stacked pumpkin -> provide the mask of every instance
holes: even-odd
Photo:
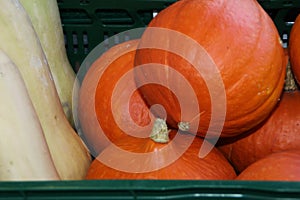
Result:
[[[300,100],[300,95],[298,87],[299,81],[299,75],[300,61],[299,63],[300,53],[299,49],[300,41],[299,35],[300,29],[300,14],[296,19],[290,34],[288,53],[286,56],[289,57],[290,63],[287,68],[287,73],[285,87],[280,101],[271,114],[265,121],[254,130],[248,133],[242,135],[238,138],[233,138],[233,141],[223,141],[225,144],[220,145],[220,149],[224,154],[232,163],[238,172],[241,172],[239,179],[256,180],[279,180],[300,181],[300,169],[299,165],[300,151],[299,153],[300,145],[300,106],[298,105]]]
[[[291,106],[295,107],[298,92],[294,94],[286,93],[281,97],[285,80],[287,61],[278,32],[272,20],[256,1],[248,0],[242,1],[237,4],[235,0],[213,0],[209,1],[195,0],[180,0],[162,11],[151,21],[140,39],[122,43],[111,48],[94,61],[84,77],[79,94],[78,110],[80,126],[85,141],[95,158],[88,171],[86,179],[236,179],[238,174],[254,161],[249,153],[258,152],[257,160],[270,153],[265,150],[258,150],[259,144],[242,144],[235,151],[232,147],[247,135],[255,137],[255,131],[262,129],[277,115],[286,119],[272,130],[263,132],[270,137],[278,126],[290,126],[284,113],[297,111],[286,107]],[[300,180],[296,163],[299,163],[299,152],[294,151],[273,155],[267,159],[267,164],[262,160],[253,167],[260,174],[273,159],[282,164],[276,170],[280,170],[290,163],[296,164],[289,166],[291,172],[295,171],[293,178]],[[283,145],[290,142],[278,139],[278,150]],[[294,134],[293,146],[297,149],[299,145]],[[214,146],[219,139],[219,144],[227,142],[218,148]],[[271,142],[268,140],[259,138],[259,142]],[[258,177],[255,171],[250,177]],[[290,121],[297,120],[296,116]],[[237,179],[244,179],[239,175]],[[283,111],[278,110],[282,107]]]

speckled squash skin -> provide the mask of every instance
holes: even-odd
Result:
[[[218,68],[223,81],[226,94],[226,114],[225,123],[220,137],[229,137],[238,135],[253,128],[265,119],[270,113],[278,101],[283,87],[287,60],[286,61],[278,32],[272,20],[255,0],[238,1],[234,0],[182,0],[173,4],[161,12],[150,22],[149,27],[167,28],[184,34],[200,44],[207,52]],[[197,127],[197,135],[206,136],[211,117],[212,101],[209,91],[203,77],[209,74],[201,74],[185,59],[168,51],[159,49],[138,49],[135,58],[135,65],[138,66],[149,63],[158,63],[166,65],[176,70],[185,77],[192,86],[198,99],[199,111],[198,115],[183,117],[175,95],[168,88],[153,84],[140,89],[148,105],[161,104],[165,109],[168,117],[167,122],[171,127],[176,129],[179,121],[190,122],[192,127]],[[135,78],[137,82],[142,82],[148,79],[147,74],[151,74],[151,79],[164,81],[169,85],[177,86],[178,79],[168,72],[163,73],[145,68],[139,68],[135,70],[136,74]],[[185,49],[186,53],[195,54],[194,49],[184,43],[171,39],[160,42],[167,42],[170,46],[178,44],[179,48]],[[159,35],[154,34],[141,37],[140,46],[145,41],[155,41],[159,39]],[[218,137],[220,132],[212,130],[210,137]],[[180,97],[189,96],[183,88]],[[201,63],[198,57],[193,57],[194,61]],[[199,124],[194,119],[200,116]],[[187,112],[192,108],[186,107]],[[214,75],[210,78],[214,80]]]

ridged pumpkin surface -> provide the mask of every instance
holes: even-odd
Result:
[[[294,23],[290,33],[289,46],[289,51],[290,61],[294,76],[298,83],[299,85],[300,83],[300,15],[298,15],[297,19],[296,17],[295,23]]]
[[[300,91],[295,91],[293,92],[284,92],[282,96],[281,100],[268,119],[253,132],[248,135],[233,142],[219,147],[219,148],[224,154],[232,163],[238,171],[241,171],[254,162],[272,153],[279,152],[292,149],[300,149]]]
[[[212,115],[212,106],[219,110],[217,103],[212,104],[213,101],[218,101],[218,94],[214,94],[215,98],[211,100],[210,95],[217,92],[221,84],[217,82],[216,75],[211,69],[201,65],[208,64],[203,60],[212,59],[222,79],[226,97],[225,109],[226,113],[225,122],[222,132],[221,137],[234,136],[253,128],[268,116],[276,104],[283,89],[286,61],[278,32],[272,20],[255,0],[245,0],[241,1],[231,0],[182,0],[173,4],[161,12],[150,22],[148,30],[152,28],[165,28],[182,34],[199,44],[207,52],[198,56],[197,48],[191,46],[170,32],[165,40],[158,34],[151,33],[146,35],[147,29],[141,39],[139,49],[136,54],[135,61],[135,78],[137,83],[142,83],[151,80],[165,82],[165,87],[155,84],[150,84],[140,89],[148,105],[160,104],[164,107],[168,115],[167,122],[172,128],[176,128],[179,121],[190,122],[190,127],[197,127],[197,133],[205,137]],[[196,110],[187,104],[193,105],[194,100],[190,100],[190,93],[180,82],[171,70],[154,70],[150,67],[136,68],[139,66],[151,63],[158,63],[163,64],[182,74],[192,87],[197,97],[199,109],[199,113],[182,116],[183,112],[190,112]],[[215,137],[220,134],[214,127],[222,126],[223,118],[215,120],[217,124],[213,124],[210,137]],[[188,102],[183,110],[180,109],[176,95],[171,91],[175,88],[183,102]],[[204,69],[204,73],[199,73],[191,63],[198,63]],[[179,50],[190,59],[184,58],[167,49]],[[155,48],[155,45],[160,46],[163,42],[168,49]],[[211,83],[209,91],[206,83],[208,79]],[[151,44],[153,48],[147,48]]]
[[[172,163],[162,168],[155,170],[150,170],[146,172],[140,172],[152,166],[158,166],[164,162],[168,162],[169,158],[178,154],[180,146],[185,145],[184,141],[189,137],[193,137],[190,135],[181,135],[182,138],[176,142],[165,144],[156,143],[149,138],[136,138],[126,135],[122,135],[114,144],[118,147],[133,154],[136,153],[140,155],[147,153],[155,153],[152,157],[147,157],[142,163],[137,156],[130,159],[125,156],[121,156],[112,146],[107,147],[92,163],[85,179],[166,179],[170,180],[183,179],[204,179],[219,180],[234,179],[236,176],[235,172],[233,168],[220,152],[215,147],[206,157],[202,158],[198,157],[199,150],[204,140],[200,138],[195,138],[187,150]],[[112,168],[104,164],[99,160],[100,156],[102,160],[104,157],[109,163],[120,162],[116,166],[124,165],[128,169],[136,168],[140,169],[139,174],[137,171],[133,172],[127,172]],[[167,145],[170,147],[168,151],[162,151]],[[175,131],[171,131],[171,137],[173,139]]]
[[[84,77],[79,94],[78,115],[83,134],[82,135],[94,156],[97,156],[100,151],[124,133],[124,127],[130,133],[137,132],[137,126],[143,127],[150,126],[151,121],[149,109],[141,97],[139,92],[135,88],[135,84],[132,73],[129,72],[133,69],[134,55],[139,40],[132,40],[114,46],[99,57],[91,66]],[[119,84],[119,82],[125,75],[127,83]],[[127,92],[131,93],[126,96]],[[132,89],[132,93],[128,91]],[[151,128],[149,132],[150,135]]]

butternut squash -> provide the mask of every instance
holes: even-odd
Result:
[[[35,109],[43,130],[56,168],[62,180],[69,179],[83,179],[91,161],[91,157],[88,150],[80,138],[67,120],[60,102],[50,70],[44,53],[39,40],[28,15],[22,5],[18,0],[10,1],[4,0],[0,0],[0,27],[6,27],[1,29],[0,34],[0,49],[4,50],[18,68],[23,78],[31,100]]]
[[[0,89],[1,93],[0,104],[0,175],[0,181],[43,180],[58,180],[59,176],[56,170],[53,162],[39,121],[23,81],[18,69],[6,54],[0,50]]]
[[[25,9],[30,18],[36,32],[38,36],[47,59],[58,94],[65,113],[70,123],[74,127],[73,117],[72,110],[72,94],[75,77],[75,73],[73,69],[70,64],[66,54],[66,50],[64,44],[64,39],[61,21],[58,6],[56,0],[19,0]]]

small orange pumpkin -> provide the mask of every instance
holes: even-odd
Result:
[[[259,160],[249,166],[237,176],[236,180],[248,180],[257,181],[261,180],[268,181],[300,181],[300,150],[288,150],[290,151],[285,151],[271,154],[266,157]]]
[[[203,143],[203,139],[186,134],[180,133],[180,139],[175,140],[174,138],[176,131],[172,130],[170,134],[171,141],[166,144],[157,143],[149,138],[137,138],[127,135],[122,135],[119,139],[115,141],[114,145],[109,146],[101,152],[97,158],[93,161],[87,173],[86,179],[161,179],[174,180],[181,179],[190,180],[194,179],[219,180],[235,179],[236,174],[233,168],[220,152],[215,148],[203,158],[198,157],[199,149]],[[187,150],[180,156],[180,150],[186,141],[192,139],[193,139],[191,145],[187,147]],[[110,167],[100,161],[102,159],[107,161],[104,162],[113,163],[117,162],[116,167],[124,166],[123,170]],[[119,153],[119,149],[129,152],[134,156],[132,157],[128,157]],[[169,160],[173,155],[177,158],[171,163],[169,165],[163,166],[164,164],[169,162]],[[148,155],[141,161],[139,155],[150,153],[152,154],[152,156]],[[161,166],[163,168],[155,169],[156,166]],[[134,168],[139,170],[137,171],[130,171]],[[165,150],[167,146],[169,149]]]
[[[222,130],[221,137],[228,137],[238,135],[253,128],[265,119],[273,109],[279,99],[284,83],[286,60],[277,29],[272,20],[257,1],[247,0],[243,1],[229,0],[182,0],[176,2],[161,12],[152,20],[142,36],[135,58],[135,78],[137,83],[156,81],[165,84],[163,88],[160,84],[150,84],[146,87],[139,88],[148,105],[160,104],[165,108],[167,115],[167,121],[170,127],[177,129],[180,122],[184,122],[187,128],[195,129],[199,136],[206,136],[207,130],[211,128],[209,137],[218,137]],[[191,100],[191,94],[182,83],[176,74],[181,74],[191,86],[197,98]],[[138,67],[143,65],[155,63],[169,67],[161,69],[150,67]],[[224,121],[219,107],[227,112]],[[184,107],[177,106],[180,99],[184,103]],[[213,114],[217,115],[216,120],[211,125]],[[224,95],[226,99],[224,104],[220,104]],[[198,105],[200,111],[195,113]],[[201,68],[201,74],[197,67]],[[224,128],[219,130],[220,125]]]
[[[78,115],[81,128],[83,132],[82,136],[85,140],[91,151],[95,157],[100,151],[124,133],[124,127],[130,133],[137,132],[137,127],[150,127],[151,121],[150,113],[138,90],[135,89],[135,84],[132,73],[130,73],[133,68],[134,64],[135,49],[137,48],[138,40],[132,40],[115,45],[99,57],[91,66],[84,77],[79,93],[78,108]],[[118,84],[123,77],[128,77],[125,79],[125,83]]]
[[[289,44],[289,51],[290,61],[294,76],[298,83],[299,85],[300,83],[300,15],[298,15],[293,25],[290,33]]]
[[[218,147],[231,162],[239,172],[243,170],[248,166],[258,160],[272,153],[293,149],[300,149],[300,90],[294,91],[285,91],[282,96],[281,100],[268,119],[255,130],[240,138],[236,138],[231,142]]]

